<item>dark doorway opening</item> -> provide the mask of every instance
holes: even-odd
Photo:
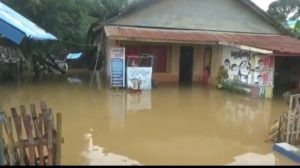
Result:
[[[183,46],[185,47],[181,47],[180,54],[180,84],[192,84],[193,76],[193,56],[194,52],[193,47]]]
[[[210,47],[206,47],[204,51],[204,66],[202,79],[202,83],[204,86],[208,86],[210,76],[211,72],[212,56],[212,48]]]
[[[279,96],[281,97],[284,92],[296,89],[299,81],[300,81],[300,57],[288,57],[282,56],[284,57],[276,57],[275,64],[274,84],[275,85],[274,92],[274,96]]]
[[[209,72],[210,74],[211,70],[212,58],[212,48],[210,47],[206,47],[204,53],[204,58],[205,56],[204,61],[204,69],[205,67],[204,71],[206,68]]]

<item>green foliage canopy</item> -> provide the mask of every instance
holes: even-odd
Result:
[[[87,43],[87,34],[91,24],[98,20],[103,20],[118,14],[122,9],[128,6],[128,0],[0,0],[38,25],[47,31],[57,36],[61,40],[81,44]],[[63,44],[59,47],[69,50],[81,50],[85,47],[82,45]]]
[[[272,3],[271,3],[267,12],[270,16],[271,16],[276,20],[282,24],[293,33],[296,38],[299,38],[300,36],[300,22],[298,21],[294,27],[290,29],[288,25],[288,20],[298,20],[300,16],[300,0],[277,0]]]

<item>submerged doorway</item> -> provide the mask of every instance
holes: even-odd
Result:
[[[204,70],[206,70],[206,68],[209,72],[210,74],[211,70],[212,58],[212,48],[210,47],[206,47],[204,53]]]
[[[299,66],[300,62],[300,58],[298,57],[291,57],[284,56],[280,57],[276,57],[275,64],[274,87],[275,85],[274,91],[274,95],[277,96],[282,97],[282,95],[284,92],[292,90],[297,89],[298,85],[298,82],[300,82],[300,68]]]
[[[182,46],[180,50],[180,84],[191,84],[193,79],[193,56],[194,52],[193,47],[186,46]]]

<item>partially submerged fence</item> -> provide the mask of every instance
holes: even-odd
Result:
[[[299,142],[300,140],[300,94],[296,94],[298,95],[292,95],[290,98],[289,110],[287,124],[287,128],[286,141],[291,144],[294,144]]]
[[[20,111],[19,115],[16,108],[10,108],[11,117],[10,115],[9,117],[5,111],[0,111],[0,165],[60,165],[61,161],[61,144],[63,140],[61,136],[61,131],[62,117],[60,113],[56,113],[56,123],[52,109],[48,108],[45,102],[41,102],[39,108],[40,106],[40,113],[38,113],[35,105],[33,104],[30,105],[30,110],[31,114],[27,113],[25,105],[20,106]]]
[[[300,145],[300,94],[296,95],[292,95],[290,96],[289,107],[288,111],[282,114],[279,119],[274,122],[271,126],[268,139],[265,141],[270,141],[275,143],[279,143],[286,142],[292,145]]]

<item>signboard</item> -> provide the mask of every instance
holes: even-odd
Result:
[[[151,90],[152,88],[152,67],[128,67],[127,70],[127,83],[128,89],[139,90]]]
[[[273,60],[271,56],[255,56],[255,67],[253,73],[253,84],[259,85],[262,86],[272,86],[273,84],[273,74],[274,70],[273,65]]]
[[[116,88],[121,87],[125,87],[125,48],[111,48],[111,87]]]

